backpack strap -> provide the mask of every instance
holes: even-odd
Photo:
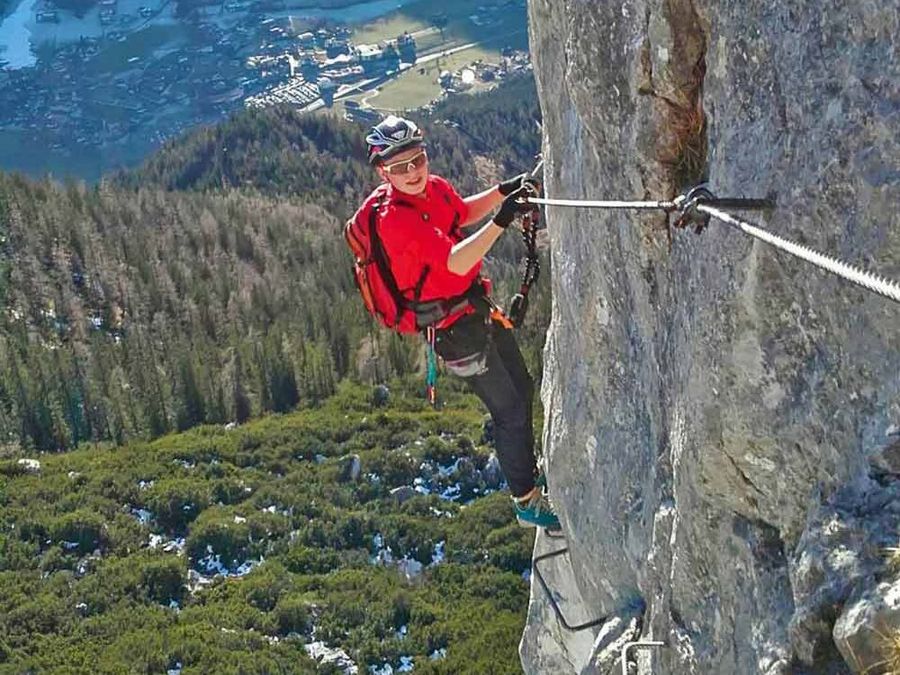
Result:
[[[386,195],[381,195],[375,201],[369,213],[369,234],[372,247],[372,256],[387,287],[401,311],[396,316],[394,327],[400,323],[403,311],[416,311],[426,279],[430,271],[430,266],[426,265],[423,269],[414,289],[413,301],[407,300],[399,288],[391,267],[390,261],[377,230],[378,219],[377,214],[384,202]],[[411,207],[409,203],[397,201],[398,203]]]

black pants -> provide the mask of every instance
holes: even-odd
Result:
[[[495,445],[501,468],[515,497],[523,496],[532,490],[535,484],[536,465],[532,424],[534,383],[528,371],[512,331],[495,322],[487,322],[479,313],[462,317],[448,328],[436,332],[435,349],[452,373],[456,364],[463,364],[464,368],[456,373],[468,372],[464,379],[489,410],[493,420]],[[472,356],[483,355],[483,360],[473,363]]]

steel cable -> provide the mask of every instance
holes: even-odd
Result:
[[[825,255],[805,246],[790,241],[750,223],[743,221],[712,205],[727,205],[733,208],[768,208],[773,205],[766,200],[755,200],[703,198],[689,199],[682,197],[674,201],[637,201],[560,199],[528,197],[527,201],[534,204],[551,206],[616,210],[661,210],[667,213],[680,212],[684,221],[688,222],[695,211],[719,220],[740,231],[868,290],[900,304],[900,283],[871,273],[830,256]]]
[[[722,210],[701,203],[696,206],[697,210],[707,214],[749,235],[810,263],[857,285],[894,301],[900,303],[900,284],[889,279],[878,276],[837,259],[820,253],[810,248],[780,237],[750,223],[741,220]]]

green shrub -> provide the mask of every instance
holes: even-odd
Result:
[[[389,488],[410,484],[419,473],[419,462],[401,450],[391,450],[380,453],[374,457],[370,458],[367,471],[373,472],[380,477],[383,485]]]
[[[189,556],[195,561],[208,555],[208,551],[212,550],[212,555],[219,555],[222,563],[227,566],[231,566],[234,561],[242,561],[247,557],[249,550],[249,540],[250,528],[247,522],[235,522],[234,515],[218,509],[212,509],[202,515],[200,519],[192,525],[186,540],[186,549]]]
[[[24,542],[18,539],[10,537],[4,535],[0,535],[0,571],[13,570],[24,570],[34,568],[39,551],[38,544],[31,542]]]
[[[127,473],[114,472],[114,473],[104,473],[89,483],[89,492],[100,496],[116,503],[137,503],[141,493],[138,484],[141,478],[136,478]]]
[[[58,517],[51,522],[49,530],[50,539],[55,543],[66,542],[77,544],[77,551],[82,554],[90,553],[98,548],[103,548],[107,542],[106,527],[101,516],[95,512],[82,509],[72,513],[68,513]]]
[[[246,492],[243,482],[235,478],[224,478],[213,482],[210,487],[212,500],[213,503],[221,503],[225,505],[231,505],[239,503],[250,497],[250,493]]]
[[[0,463],[0,474],[9,478],[16,478],[24,475],[28,472],[26,468],[15,460],[2,460]]]
[[[210,504],[209,486],[200,479],[175,478],[159,480],[144,493],[143,499],[145,507],[152,512],[157,523],[163,528],[170,531],[181,532]]]
[[[533,545],[533,538],[532,534],[522,529],[517,524],[513,523],[506,527],[492,531],[486,538],[484,545],[488,553],[488,563],[508,572],[520,573],[531,565]]]
[[[301,596],[286,596],[279,600],[275,608],[275,615],[280,636],[285,636],[293,632],[305,634],[312,628],[312,615],[308,601]]]
[[[79,557],[67,554],[60,546],[54,546],[47,549],[39,558],[39,568],[43,574],[52,574],[59,571],[66,570],[73,570]]]
[[[244,431],[238,439],[237,446],[238,450],[243,453],[247,453],[259,447],[263,442],[260,436],[254,433]]]
[[[72,618],[72,610],[65,607],[59,599],[44,594],[15,607],[4,613],[2,620],[6,638],[13,644],[20,644],[25,641],[32,639],[37,635],[48,635],[59,632]]]
[[[269,562],[257,568],[243,580],[239,587],[241,595],[246,603],[263,612],[270,613],[276,606],[282,597],[291,588],[291,578],[284,566],[278,562]]]
[[[429,459],[441,465],[446,465],[452,463],[457,457],[459,450],[455,445],[447,442],[437,436],[430,436],[424,440],[423,448],[424,458]]]
[[[23,541],[33,542],[42,547],[46,545],[46,540],[50,536],[49,527],[50,518],[43,518],[35,514],[23,513],[19,513],[15,521],[16,529],[19,539]]]
[[[183,558],[175,556],[155,557],[144,564],[141,570],[141,585],[150,600],[161,603],[166,603],[172,600],[181,601],[184,595],[187,578],[185,563]]]
[[[424,564],[430,563],[435,546],[441,539],[445,538],[441,526],[433,523],[428,519],[410,517],[403,515],[382,516],[378,524],[385,545],[390,547],[395,557],[409,556]]]
[[[393,599],[393,608],[392,621],[395,628],[409,624],[411,618],[412,596],[408,591],[400,591]]]

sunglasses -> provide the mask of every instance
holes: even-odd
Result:
[[[424,166],[427,162],[427,152],[423,150],[407,159],[394,163],[382,165],[382,169],[389,174],[394,175],[405,175]]]

